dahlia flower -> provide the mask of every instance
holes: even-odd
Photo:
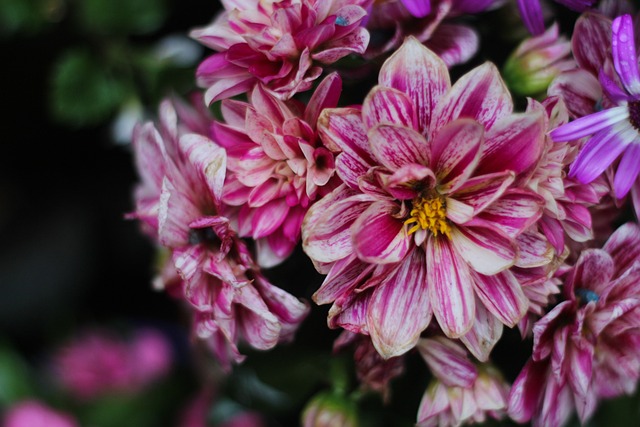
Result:
[[[540,0],[517,0],[519,10],[524,23],[527,28],[532,34],[537,35],[544,33],[544,20]],[[565,6],[566,7],[575,11],[582,12],[594,6],[597,0],[555,0],[556,2]]]
[[[205,59],[199,66],[196,73],[197,83],[205,89],[205,101],[209,104],[215,101],[248,92],[256,82],[260,82],[277,97],[289,100],[295,93],[310,90],[315,79],[321,75],[323,68],[352,53],[363,54],[369,41],[369,33],[360,24],[367,14],[365,9],[372,0],[222,0],[224,9],[209,26],[192,30],[191,36],[204,45],[218,52]]]
[[[541,217],[543,200],[540,196],[514,185],[518,175],[529,171],[537,163],[543,147],[544,113],[513,114],[512,99],[495,66],[487,62],[464,75],[452,87],[445,63],[416,39],[410,36],[399,50],[387,60],[380,71],[379,83],[367,96],[362,107],[326,109],[318,120],[321,137],[327,146],[338,153],[335,170],[345,183],[313,205],[303,222],[303,248],[321,272],[329,274],[313,297],[317,304],[334,303],[329,313],[329,325],[370,335],[375,347],[384,358],[400,355],[416,345],[421,332],[429,325],[433,314],[446,336],[457,338],[483,330],[488,336],[503,324],[513,327],[527,311],[528,300],[509,268],[519,263],[519,252],[528,253],[527,242],[517,242],[517,237]],[[483,352],[474,346],[485,340],[464,341],[477,353]]]
[[[395,51],[402,43],[407,36],[413,36],[440,56],[448,66],[464,63],[476,53],[479,45],[479,38],[477,32],[470,26],[456,19],[461,16],[480,12],[489,8],[497,1],[493,0],[472,1],[466,0],[384,0],[374,2],[366,26],[373,36],[365,54],[366,58],[374,58]]]
[[[307,314],[308,306],[291,295],[269,283],[260,271],[246,245],[237,235],[229,219],[220,214],[224,207],[221,200],[227,160],[225,151],[202,134],[192,133],[193,123],[178,121],[180,116],[170,101],[164,101],[161,105],[160,127],[166,132],[156,132],[152,123],[145,126],[154,137],[139,140],[142,145],[153,145],[148,149],[140,148],[137,152],[150,157],[139,160],[138,164],[163,172],[161,192],[153,212],[157,210],[158,243],[170,252],[169,260],[180,276],[184,297],[193,311],[195,323],[194,329],[197,336],[203,338],[224,367],[243,359],[236,345],[242,340],[254,348],[265,349],[273,347],[277,342],[291,339],[297,326]],[[151,172],[145,171],[141,176],[150,176]],[[160,175],[153,175],[152,183]]]
[[[588,249],[582,252],[574,267],[568,270],[564,279],[563,294],[565,299],[557,305],[533,327],[534,339],[532,356],[514,382],[509,399],[509,414],[517,423],[532,420],[533,426],[558,427],[564,424],[575,410],[583,423],[593,414],[599,399],[632,393],[640,376],[640,250],[640,228],[635,223],[627,223],[613,233],[602,249]]]
[[[505,414],[509,387],[498,371],[489,364],[477,366],[469,359],[466,350],[458,344],[443,337],[420,339],[418,350],[434,375],[434,379],[425,392],[421,401],[417,417],[417,427],[452,427],[468,424],[485,422],[487,418],[501,419]]]
[[[222,198],[225,203],[238,209],[232,216],[237,217],[240,236],[252,238],[256,242],[258,263],[264,267],[271,267],[281,262],[291,254],[300,239],[300,225],[305,214],[312,203],[335,186],[333,154],[321,144],[317,136],[316,123],[318,116],[323,109],[337,106],[342,82],[336,73],[331,73],[317,88],[306,106],[281,101],[271,95],[260,86],[256,86],[250,94],[250,104],[229,99],[222,102],[221,111],[226,123],[213,122],[212,131],[214,140],[228,151],[228,172]]]
[[[640,172],[640,74],[638,67],[632,19],[630,15],[624,15],[614,20],[612,26],[612,50],[614,66],[621,85],[619,85],[604,72],[600,72],[600,80],[608,98],[615,102],[616,106],[579,118],[552,131],[550,136],[556,141],[567,141],[590,136],[571,166],[569,174],[583,183],[589,183],[600,175],[620,157],[613,185],[616,197],[620,199],[626,196]]]

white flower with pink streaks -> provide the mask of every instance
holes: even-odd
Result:
[[[191,36],[219,53],[213,54],[201,63],[196,73],[197,81],[201,87],[206,88],[205,99],[207,104],[250,91],[256,82],[260,82],[279,98],[288,99],[297,93],[311,89],[314,81],[322,74],[323,68],[352,53],[363,54],[369,42],[369,32],[360,24],[367,14],[365,9],[372,0],[223,0],[224,11],[208,26],[193,30]]]
[[[417,348],[433,374],[434,379],[425,392],[421,401],[417,416],[417,427],[455,427],[465,424],[483,423],[489,418],[499,419],[505,417],[509,387],[499,372],[490,364],[477,365],[471,361],[465,348],[455,342],[444,337],[420,339]]]
[[[539,219],[544,200],[534,192],[515,186],[517,176],[529,171],[538,161],[543,148],[545,124],[543,111],[515,115],[511,98],[494,64],[486,63],[465,74],[452,87],[445,62],[413,38],[408,38],[400,49],[385,62],[379,74],[379,85],[372,89],[361,107],[329,109],[322,113],[318,126],[326,146],[337,152],[336,171],[345,183],[315,204],[308,213],[303,224],[303,248],[321,272],[329,274],[313,298],[317,304],[334,303],[329,314],[329,325],[370,335],[376,348],[384,358],[400,355],[415,346],[422,331],[430,324],[433,314],[446,336],[462,339],[476,357],[485,360],[501,333],[503,324],[513,328],[526,312],[529,302],[510,268],[533,249],[516,239]]]
[[[633,393],[640,375],[640,248],[640,229],[637,224],[627,223],[613,233],[602,249],[583,250],[574,267],[565,274],[563,290],[564,300],[557,305],[533,327],[534,341],[532,356],[514,382],[510,397],[509,415],[517,422],[531,422],[534,427],[558,427],[565,424],[575,410],[583,424],[593,415],[599,400]]]
[[[226,179],[222,199],[224,203],[238,208],[227,214],[237,219],[240,236],[251,238],[256,241],[258,262],[262,267],[271,267],[280,263],[290,255],[300,240],[300,228],[304,215],[315,200],[335,188],[338,180],[334,176],[335,165],[333,153],[323,146],[317,135],[316,124],[318,116],[323,109],[337,106],[341,88],[341,80],[335,72],[324,79],[314,92],[306,107],[298,103],[281,101],[268,93],[261,85],[257,85],[249,96],[250,103],[224,99],[220,107],[225,123],[215,122],[212,127],[213,139],[227,150],[228,158],[227,168],[229,172]]]

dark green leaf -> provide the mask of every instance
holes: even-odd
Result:
[[[78,2],[78,16],[80,26],[87,31],[96,34],[146,34],[158,29],[166,19],[167,9],[165,0],[83,0]]]

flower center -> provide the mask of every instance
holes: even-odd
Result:
[[[640,101],[632,101],[628,103],[629,116],[629,120],[631,124],[636,130],[640,131]]]
[[[430,195],[425,197],[421,196],[415,198],[412,202],[412,208],[410,212],[410,217],[405,222],[406,225],[412,225],[407,233],[411,234],[421,229],[430,231],[435,235],[441,234],[450,235],[451,228],[446,217],[446,203],[443,197],[439,195]]]
[[[595,292],[591,290],[582,288],[577,288],[575,291],[575,295],[577,296],[580,303],[580,305],[585,305],[590,302],[597,302],[599,299],[599,295]]]

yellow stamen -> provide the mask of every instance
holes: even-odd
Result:
[[[413,224],[407,233],[411,234],[421,229],[431,231],[434,235],[443,234],[450,237],[451,228],[446,218],[446,203],[443,197],[438,195],[423,197],[416,197],[412,202],[412,208],[410,212],[410,217],[405,222],[406,226]]]

